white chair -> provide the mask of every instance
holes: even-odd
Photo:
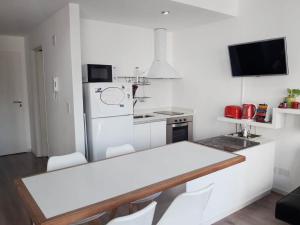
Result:
[[[75,153],[59,156],[53,156],[49,158],[47,165],[47,172],[48,172],[61,169],[79,165],[84,164],[88,163],[87,162],[86,158],[80,153],[79,152],[75,152]]]
[[[128,154],[136,152],[133,146],[129,144],[126,144],[124,145],[112,147],[108,147],[106,151],[106,157],[107,159],[110,158]],[[129,210],[131,214],[134,210],[134,205],[141,204],[143,203],[152,201],[158,197],[161,193],[162,192],[160,192],[149,196],[142,199],[140,199],[130,203]]]
[[[157,202],[153,202],[143,209],[127,216],[121,217],[116,218],[110,221],[107,225],[152,225],[154,214]]]
[[[202,221],[203,213],[206,207],[211,194],[213,189],[213,185],[209,185],[209,186],[199,191],[193,192],[184,193],[175,198],[175,199],[171,204],[160,220],[156,225],[181,225],[185,224],[188,225],[200,225]]]
[[[70,167],[79,165],[86,164],[87,162],[86,158],[84,157],[82,153],[76,152],[75,153],[59,156],[53,156],[49,158],[47,165],[47,172],[53,171]],[[104,212],[85,219],[72,225],[78,225],[87,223],[100,218],[101,216],[105,214],[105,212]]]
[[[135,150],[133,146],[129,144],[126,144],[124,145],[109,147],[106,149],[106,159],[115,157],[127,154],[134,153],[135,151]]]

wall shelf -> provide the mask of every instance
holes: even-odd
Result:
[[[251,126],[267,128],[273,129],[277,129],[276,128],[273,123],[262,123],[251,120],[243,119],[236,119],[224,117],[218,117],[218,121],[226,122],[228,123],[239,124]]]
[[[133,97],[135,101],[134,100],[134,105],[138,102],[146,102],[146,100],[152,98],[148,96],[145,96],[144,87],[144,86],[148,86],[152,84],[150,82],[148,78],[149,77],[141,76],[124,76],[122,77],[117,77],[119,78],[123,78],[125,79],[127,83],[129,83],[133,85],[135,85],[138,87],[133,87]],[[143,87],[142,91],[143,92],[139,94],[143,96],[134,96],[136,95],[136,91],[140,89],[140,87]]]
[[[134,99],[148,99],[152,97],[144,96],[135,96]]]
[[[288,109],[282,108],[275,108],[274,110],[278,113],[286,114],[299,115],[300,115],[300,109],[296,109],[286,108]]]
[[[123,79],[127,80],[125,81],[134,85],[142,86],[151,85],[151,84],[148,77],[140,76],[139,77],[133,76],[126,76],[122,77],[118,77],[118,79]]]
[[[151,85],[151,83],[149,82],[134,82],[132,83],[133,85],[144,86]]]
[[[136,76],[118,76],[118,78],[131,79],[136,79]],[[144,79],[148,79],[148,77],[144,76],[139,76],[139,78]]]
[[[218,117],[218,121],[236,124],[240,124],[245,125],[257,127],[271,129],[279,129],[283,127],[284,123],[284,115],[281,111],[280,113],[277,108],[274,108],[273,110],[272,119],[272,123],[265,123],[257,122],[253,120],[243,119],[235,119],[224,117]]]

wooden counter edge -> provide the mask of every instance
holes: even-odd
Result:
[[[15,181],[16,187],[19,195],[27,212],[28,212],[32,221],[33,222],[37,225],[42,224],[47,220],[41,210],[32,196],[29,192],[21,178],[17,178]]]

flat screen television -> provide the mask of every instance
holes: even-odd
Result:
[[[229,46],[229,53],[231,65],[232,73],[232,77],[255,76],[260,76],[283,75],[287,75],[288,73],[287,57],[286,48],[286,38],[278,38],[276,39],[259,41],[255,42],[233,45]]]

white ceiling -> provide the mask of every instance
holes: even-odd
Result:
[[[171,30],[181,29],[225,19],[231,17],[224,14],[194,6],[181,3],[170,0],[72,0],[0,0],[0,34],[23,35],[31,31],[31,30],[69,2],[80,3],[81,15],[82,18],[99,20],[148,28],[165,27]],[[168,15],[164,16],[159,13],[164,10],[172,12]]]

